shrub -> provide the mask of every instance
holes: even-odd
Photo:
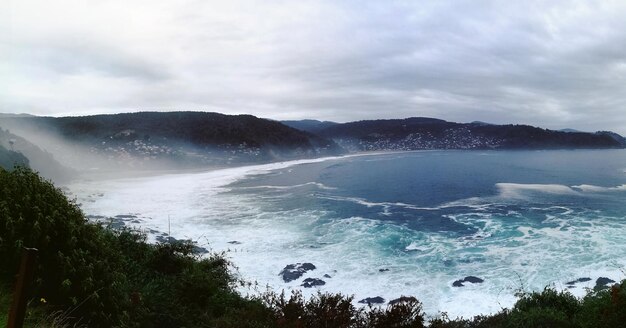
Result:
[[[424,327],[424,319],[420,302],[412,298],[390,305],[384,309],[372,306],[368,309],[356,308],[352,303],[353,297],[340,294],[319,293],[306,300],[300,291],[293,291],[288,299],[283,292],[281,294],[269,293],[264,295],[263,300],[273,312],[277,326],[290,328],[301,327],[335,327],[356,328],[367,327],[378,328],[389,327],[401,328]]]
[[[121,263],[117,248],[111,242],[114,238],[113,234],[98,226],[87,224],[81,211],[48,181],[44,181],[36,174],[25,168],[16,168],[12,173],[0,169],[0,256],[7,264],[2,266],[5,277],[10,277],[18,267],[22,247],[33,247],[39,249],[34,285],[36,298],[45,298],[53,305],[76,307],[75,311],[76,315],[93,318],[101,322],[119,322],[125,297],[123,290],[126,280],[119,270]]]
[[[403,301],[390,305],[385,309],[371,307],[365,314],[365,327],[380,328],[390,327],[399,328],[419,328],[424,327],[424,315],[422,311],[422,306],[420,302],[413,298],[405,298]]]
[[[620,284],[612,286],[610,290],[604,290],[590,293],[582,299],[582,304],[581,309],[576,317],[581,327],[616,327],[623,326],[626,321],[626,280],[623,280]]]
[[[219,321],[236,323],[242,326],[250,324],[261,325],[271,317],[268,310],[263,313],[258,302],[241,298],[232,288],[233,279],[228,271],[229,263],[220,255],[212,254],[202,259],[192,253],[194,245],[190,241],[152,245],[147,243],[144,235],[129,230],[113,231],[99,225],[89,224],[74,202],[70,201],[48,181],[43,180],[35,173],[25,168],[18,168],[11,172],[0,169],[0,257],[3,261],[0,273],[3,281],[11,281],[19,263],[22,246],[39,248],[33,299],[46,298],[49,312],[62,311],[78,321],[92,327],[128,326],[133,327],[197,326]],[[254,309],[255,315],[237,316],[248,308]],[[243,322],[242,317],[253,322]]]
[[[552,288],[547,288],[540,292],[535,292],[521,296],[511,311],[508,319],[510,327],[545,327],[564,328],[577,326],[573,319],[580,309],[580,304],[579,300],[568,292],[558,292]]]

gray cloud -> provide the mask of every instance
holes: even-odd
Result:
[[[24,1],[13,8],[9,25],[11,34],[0,38],[0,72],[13,79],[0,93],[0,111],[45,114],[90,113],[153,109],[209,110],[230,113],[246,113],[278,119],[313,118],[342,121],[389,117],[430,116],[457,121],[483,120],[498,123],[523,123],[552,128],[570,127],[585,130],[611,129],[626,134],[626,4],[621,1],[524,1],[259,1],[226,1],[138,2],[109,1],[94,5],[81,5],[76,1],[63,1],[51,6],[41,1]]]
[[[104,44],[100,44],[83,36],[76,35],[57,40],[48,40],[36,42],[25,42],[21,44],[13,44],[9,46],[15,49],[8,50],[25,66],[38,67],[47,71],[50,75],[67,76],[84,74],[89,75],[100,75],[124,78],[133,78],[147,81],[166,79],[169,74],[156,65],[148,63],[145,58],[124,53],[123,49],[118,49]]]

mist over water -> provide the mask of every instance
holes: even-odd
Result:
[[[311,261],[318,269],[306,273],[304,277],[321,278],[327,283],[320,290],[355,295],[355,299],[380,296],[388,300],[404,295],[413,295],[423,302],[429,315],[444,310],[452,316],[493,312],[512,305],[517,291],[539,290],[551,285],[581,295],[602,276],[618,281],[626,277],[626,152],[622,150],[573,151],[432,151],[399,153],[289,162],[184,174],[176,174],[129,179],[81,181],[68,186],[87,214],[104,216],[133,215],[127,224],[145,229],[153,238],[169,231],[175,238],[191,238],[203,246],[218,251],[226,250],[242,278],[276,290],[302,288],[306,295],[317,291],[300,287],[302,279],[285,283],[278,274],[287,264]],[[466,283],[464,287],[453,287],[452,282],[469,275],[485,279],[481,284]],[[588,276],[592,281],[576,284],[570,289],[566,282]]]

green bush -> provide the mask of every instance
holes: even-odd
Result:
[[[521,296],[511,311],[509,317],[509,327],[535,327],[539,328],[544,327],[564,328],[577,327],[577,325],[573,319],[580,309],[580,304],[579,300],[568,292],[558,292],[552,288],[547,288],[542,292],[535,292]]]
[[[233,280],[228,271],[228,264],[223,257],[214,254],[201,259],[192,253],[194,243],[182,242],[152,245],[145,242],[145,236],[130,230],[115,231],[87,222],[78,207],[50,183],[28,169],[18,168],[11,172],[0,169],[0,257],[4,262],[0,268],[2,281],[10,282],[18,267],[22,247],[33,247],[39,250],[34,285],[33,299],[45,298],[50,311],[64,311],[76,320],[93,327],[127,326],[132,327],[202,326],[221,320],[231,320],[223,316],[235,315],[238,309],[253,308],[259,314],[245,318],[262,325],[270,319],[269,310],[260,311],[259,302],[242,299],[232,288]],[[242,323],[238,316],[230,321]]]
[[[390,327],[399,328],[420,328],[424,327],[424,316],[421,303],[414,299],[408,298],[404,301],[389,305],[386,309],[376,308],[370,308],[368,312],[365,313],[365,327],[380,328]]]
[[[264,300],[269,308],[273,309],[276,325],[280,327],[352,327],[356,325],[359,319],[358,312],[352,304],[352,298],[337,294],[333,295],[319,293],[307,301],[300,291],[294,291],[289,298],[286,298],[284,292],[280,294],[271,293],[265,294]]]
[[[34,287],[36,298],[45,298],[50,304],[65,307],[75,307],[75,315],[92,319],[96,322],[121,322],[125,298],[124,288],[127,284],[124,274],[120,273],[122,259],[118,254],[119,250],[114,243],[115,235],[98,226],[87,224],[81,211],[48,181],[44,181],[36,174],[26,168],[18,168],[11,172],[0,170],[0,255],[6,262],[3,274],[7,277],[12,277],[19,264],[22,247],[33,247],[39,249],[36,269]]]
[[[307,327],[318,328],[316,327],[362,328],[366,327],[379,328],[387,327],[394,328],[419,328],[424,327],[424,321],[421,303],[415,299],[409,298],[403,301],[396,303],[385,308],[371,307],[369,309],[357,308],[353,305],[353,297],[340,294],[319,293],[306,300],[300,291],[293,291],[288,299],[284,293],[279,294],[269,293],[264,296],[263,300],[273,312],[277,326],[286,328]]]
[[[623,280],[619,285],[615,285],[610,289],[590,293],[581,300],[582,304],[581,309],[576,317],[581,327],[602,327],[602,328],[626,326],[626,280]]]
[[[582,299],[578,299],[567,292],[558,292],[553,289],[547,288],[542,291],[522,295],[511,310],[504,310],[492,315],[477,316],[472,319],[459,318],[451,320],[444,314],[431,320],[429,327],[434,328],[511,328],[522,327],[527,328],[552,327],[603,328],[626,327],[626,280],[622,280],[621,284],[613,286],[610,290],[605,290],[597,292],[591,292]]]

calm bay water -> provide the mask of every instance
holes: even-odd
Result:
[[[428,151],[371,155],[255,166],[200,173],[105,181],[82,181],[69,186],[88,215],[136,215],[135,226],[167,233],[169,217],[173,237],[196,239],[200,245],[218,251],[226,250],[243,278],[277,290],[301,289],[302,279],[285,283],[278,274],[288,263],[311,262],[318,268],[302,276],[322,279],[327,283],[319,290],[356,295],[356,301],[366,297],[381,296],[388,300],[404,295],[414,295],[423,302],[428,313],[446,311],[453,316],[493,312],[513,304],[515,291],[539,290],[551,285],[581,295],[601,276],[619,280],[626,277],[626,150],[591,150],[587,151]],[[485,279],[481,284],[466,283],[464,287],[452,287],[453,282],[470,274]],[[565,282],[588,276],[592,281],[568,286]],[[305,295],[317,292],[313,289],[305,289]]]

